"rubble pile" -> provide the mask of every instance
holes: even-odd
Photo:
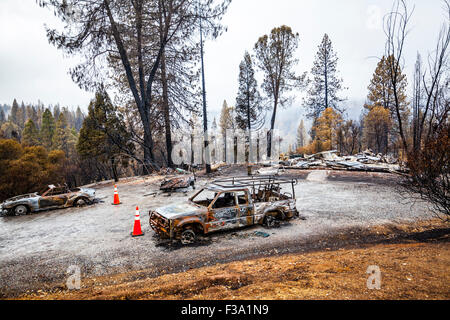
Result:
[[[273,165],[270,167],[264,167],[257,170],[256,171],[255,173],[261,175],[278,175],[283,172],[285,172],[285,170],[283,166],[277,165]]]
[[[361,171],[378,172],[401,173],[406,172],[406,168],[402,167],[399,163],[397,159],[389,155],[375,154],[370,149],[361,153],[350,156],[338,156],[338,151],[334,150],[326,151],[303,157],[298,157],[281,162],[285,169],[318,169],[323,168],[339,170],[348,170]]]
[[[173,169],[169,168],[165,168],[160,170],[160,174],[165,175],[171,175],[165,178],[161,183],[160,190],[167,192],[175,191],[179,189],[185,189],[191,186],[195,188],[195,175],[193,175],[189,172],[183,169],[177,168]]]
[[[174,170],[171,168],[164,168],[164,167],[160,169],[158,173],[160,175],[170,175],[174,174]]]

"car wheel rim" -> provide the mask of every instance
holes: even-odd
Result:
[[[184,234],[183,232],[182,239],[182,243],[185,244],[189,244],[193,242],[195,237],[196,236],[192,233],[194,232],[185,232]]]
[[[26,207],[22,206],[18,206],[15,211],[17,214],[23,214],[27,212],[27,211]]]
[[[78,199],[76,204],[77,206],[81,206],[85,205],[85,201],[82,199]]]
[[[275,224],[275,219],[271,217],[267,217],[266,224],[268,227],[273,227]]]

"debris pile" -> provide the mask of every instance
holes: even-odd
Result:
[[[166,168],[162,167],[164,168],[161,168],[157,174],[162,175],[170,175],[174,174],[174,170],[171,168],[170,167]]]
[[[285,172],[285,170],[283,166],[280,166],[279,164],[277,165],[273,165],[270,167],[263,167],[256,170],[256,174],[263,175],[270,175],[275,176],[273,175],[278,175],[281,173]]]
[[[400,165],[397,159],[389,155],[375,154],[369,149],[359,154],[348,156],[338,156],[338,151],[334,150],[326,151],[303,157],[298,157],[281,162],[285,169],[316,169],[325,168],[337,170],[348,170],[361,171],[378,172],[401,173],[406,172],[406,169]]]
[[[171,171],[176,174],[181,174],[184,176],[180,176],[170,177],[166,178],[161,182],[160,189],[161,190],[165,192],[169,192],[187,188],[191,186],[194,188],[195,186],[195,176],[190,174],[188,171],[178,168],[177,167],[176,169]]]

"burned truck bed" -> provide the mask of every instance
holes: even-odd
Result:
[[[194,242],[197,235],[222,230],[233,229],[258,224],[263,224],[269,227],[275,226],[279,221],[290,219],[298,215],[295,203],[295,194],[294,187],[297,183],[297,179],[287,179],[271,176],[259,176],[257,177],[237,177],[216,180],[200,190],[184,203],[171,205],[150,210],[150,227],[162,238],[179,239],[185,244]],[[282,190],[282,185],[292,185],[289,192]]]

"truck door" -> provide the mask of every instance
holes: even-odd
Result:
[[[251,225],[255,224],[254,223],[253,207],[252,200],[249,196],[249,195],[248,191],[244,190],[240,191],[235,192],[236,196],[236,203],[237,201],[239,207],[238,218],[238,223],[240,227]]]
[[[232,229],[237,228],[239,225],[237,218],[239,209],[236,203],[236,200],[234,192],[221,192],[212,203],[209,208],[210,213],[209,216],[209,231]]]

